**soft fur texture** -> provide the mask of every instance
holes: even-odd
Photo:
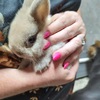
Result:
[[[89,75],[89,79],[90,79],[87,86],[85,88],[78,91],[73,94],[69,100],[100,100],[100,41],[96,41],[96,43],[89,48],[89,53],[88,51],[89,56],[93,58],[94,59],[90,62],[92,63],[91,69]]]
[[[44,51],[43,52],[43,47],[46,42],[46,41],[43,37],[44,32],[46,31],[46,27],[48,24],[49,22],[47,21],[51,19],[49,19],[50,5],[49,0],[24,0],[24,2],[22,8],[19,10],[11,24],[9,32],[8,41],[9,39],[9,47],[13,53],[22,58],[24,58],[24,59],[20,67],[24,67],[30,64],[32,64],[33,67],[35,71],[40,71],[48,66],[51,60],[51,56],[54,51],[58,49],[64,45],[64,43],[58,43],[58,44],[51,47],[48,50]],[[30,43],[31,42],[33,43]]]

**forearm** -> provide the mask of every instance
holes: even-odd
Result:
[[[35,88],[39,87],[39,82],[40,84],[39,80],[40,80],[37,74],[37,77],[36,75],[33,71],[32,73],[19,70],[15,69],[0,69],[0,99],[11,96],[22,93],[33,88]],[[32,82],[33,80],[34,77],[34,82]],[[26,74],[27,73],[29,74]]]

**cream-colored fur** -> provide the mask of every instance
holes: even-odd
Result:
[[[48,18],[50,11],[50,5],[49,0],[24,0],[24,2],[22,8],[19,10],[11,24],[11,26],[9,32],[8,41],[9,39],[9,46],[12,51],[13,52],[18,56],[24,59],[24,60],[21,66],[22,67],[23,67],[29,63],[30,63],[31,63],[35,71],[40,71],[49,65],[49,64],[51,60],[51,56],[54,51],[58,49],[64,45],[64,43],[58,43],[58,44],[51,47],[48,50],[44,51],[43,50],[44,43],[47,41],[43,38],[43,35],[46,30],[46,27],[48,22]],[[36,38],[36,41],[35,39],[34,43],[29,44],[28,38],[32,36]],[[27,61],[28,63],[23,63],[26,62]]]

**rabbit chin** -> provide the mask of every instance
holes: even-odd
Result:
[[[14,45],[10,45],[9,43],[9,47],[10,49],[13,53],[14,54],[20,58],[32,60],[37,59],[43,55],[44,53],[43,49],[44,41],[45,40],[41,40],[39,43],[38,41],[30,48],[22,47]],[[41,41],[42,44],[40,44]]]
[[[25,59],[32,60],[30,61],[35,61],[39,59],[41,57],[45,55],[45,52],[43,50],[43,46],[39,47],[39,49],[35,48],[37,46],[34,47],[33,45],[33,47],[28,49],[26,48],[21,49],[22,52],[19,52],[21,51],[13,48],[11,48],[11,50],[14,54],[20,58]]]

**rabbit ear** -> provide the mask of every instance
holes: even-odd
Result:
[[[30,8],[30,13],[33,18],[34,16],[34,18],[39,24],[43,24],[47,17],[49,13],[49,1],[47,0],[33,0],[32,4]]]

